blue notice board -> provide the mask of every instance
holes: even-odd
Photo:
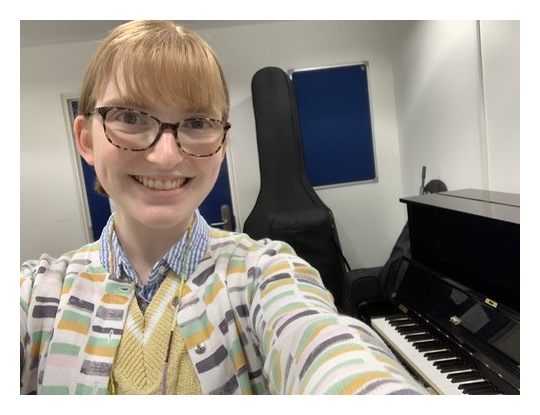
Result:
[[[307,175],[313,187],[340,185],[375,180],[376,174],[368,83],[368,63],[301,70],[292,71],[292,81],[297,101]]]

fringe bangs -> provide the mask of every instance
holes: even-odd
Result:
[[[115,83],[122,83],[127,95],[127,99],[134,104],[144,107],[149,104],[149,97],[169,105],[181,107],[185,110],[213,114],[220,117],[227,118],[229,105],[226,86],[222,77],[220,68],[213,56],[207,52],[199,50],[188,50],[183,55],[179,54],[177,47],[172,48],[176,52],[164,50],[165,46],[149,51],[143,48],[120,51],[115,58],[116,64],[113,72],[116,76]]]

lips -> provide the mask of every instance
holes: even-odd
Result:
[[[135,180],[136,180],[144,186],[151,189],[156,190],[166,190],[164,191],[173,190],[179,188],[185,184],[189,180],[186,178],[182,178],[163,180],[156,179],[143,176],[133,176]]]

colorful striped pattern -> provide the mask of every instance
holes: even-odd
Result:
[[[282,242],[265,240],[255,241],[245,235],[210,229],[209,249],[187,282],[178,318],[180,330],[204,394],[364,394],[413,394],[426,393],[399,363],[379,337],[366,325],[355,319],[337,314],[330,294],[323,286],[318,273],[304,261],[295,256],[291,248]],[[21,375],[21,393],[106,393],[109,374],[126,318],[127,306],[133,296],[133,286],[126,281],[112,280],[99,264],[98,243],[55,260],[47,257],[23,264],[21,284],[21,344],[25,350]]]
[[[29,261],[23,264],[21,270],[21,351],[25,351],[21,357],[21,394],[106,394],[107,381],[123,330],[127,306],[132,296],[133,288],[130,282],[111,279],[99,262],[99,244],[95,243],[56,259],[44,255],[37,261]],[[47,336],[35,336],[40,332],[47,333]]]

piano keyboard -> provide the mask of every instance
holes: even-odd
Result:
[[[500,394],[496,387],[477,372],[466,365],[464,361],[458,357],[406,315],[402,314],[371,319],[371,326],[389,345],[400,358],[415,371],[418,376],[438,394],[443,395],[476,395],[485,394],[489,395]]]

